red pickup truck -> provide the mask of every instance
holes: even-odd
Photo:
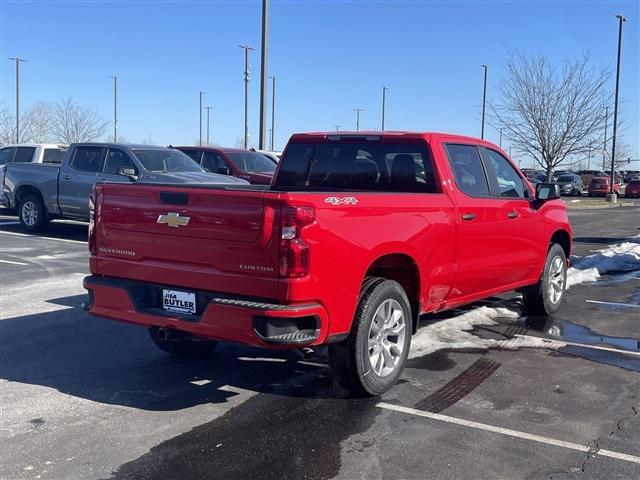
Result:
[[[549,315],[557,311],[563,299],[572,234],[557,184],[538,184],[535,191],[518,169],[496,145],[473,138],[437,133],[351,132],[295,134],[289,141],[271,186],[189,186],[104,183],[97,185],[91,199],[93,212],[89,229],[90,275],[83,281],[91,296],[87,306],[90,314],[147,326],[156,345],[173,354],[199,355],[208,352],[220,340],[271,348],[298,348],[327,344],[335,380],[355,393],[377,395],[389,389],[401,375],[420,314],[448,309],[502,292],[520,290],[530,314]]]

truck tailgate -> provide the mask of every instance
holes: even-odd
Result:
[[[148,282],[203,289],[247,296],[276,297],[278,276],[277,195],[258,190],[228,190],[221,188],[144,185],[104,184],[96,185],[96,253],[91,272],[116,277],[126,271],[126,277]]]

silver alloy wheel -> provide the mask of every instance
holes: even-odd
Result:
[[[563,260],[560,256],[555,256],[552,261],[549,269],[548,290],[548,297],[550,302],[555,305],[560,301],[564,292],[565,274],[565,268]]]
[[[393,299],[387,299],[379,306],[374,315],[370,327],[368,337],[368,351],[371,367],[377,376],[381,377],[385,377],[391,374],[396,368],[402,356],[405,342],[406,328],[405,315],[399,302]]]
[[[36,224],[38,216],[38,208],[36,204],[32,201],[28,201],[23,204],[21,211],[21,215],[24,223],[28,226],[33,226]]]

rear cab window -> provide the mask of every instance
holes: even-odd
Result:
[[[379,142],[355,138],[356,139],[315,142],[297,142],[289,144],[281,161],[281,165],[274,187],[291,190],[344,191],[411,192],[420,193],[439,193],[439,189],[431,155],[426,142],[406,143]]]
[[[58,148],[45,148],[43,154],[43,163],[48,163],[61,164],[65,154],[65,150]]]
[[[17,147],[15,155],[13,161],[16,163],[27,163],[32,162],[35,153],[36,147]]]

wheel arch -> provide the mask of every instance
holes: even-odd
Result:
[[[396,281],[403,287],[409,300],[412,312],[412,331],[414,334],[417,329],[420,310],[421,278],[419,267],[417,262],[412,256],[405,253],[388,253],[375,258],[369,265],[366,271],[364,278],[373,277],[380,277]]]
[[[570,256],[571,252],[571,236],[568,231],[563,229],[559,229],[552,234],[549,242],[549,246],[553,244],[559,244],[563,249],[567,260]]]
[[[33,194],[39,197],[44,206],[44,198],[42,194],[38,188],[32,185],[27,184],[27,185],[20,185],[16,191],[15,198],[16,208],[18,207],[21,200],[25,196],[29,194]]]

